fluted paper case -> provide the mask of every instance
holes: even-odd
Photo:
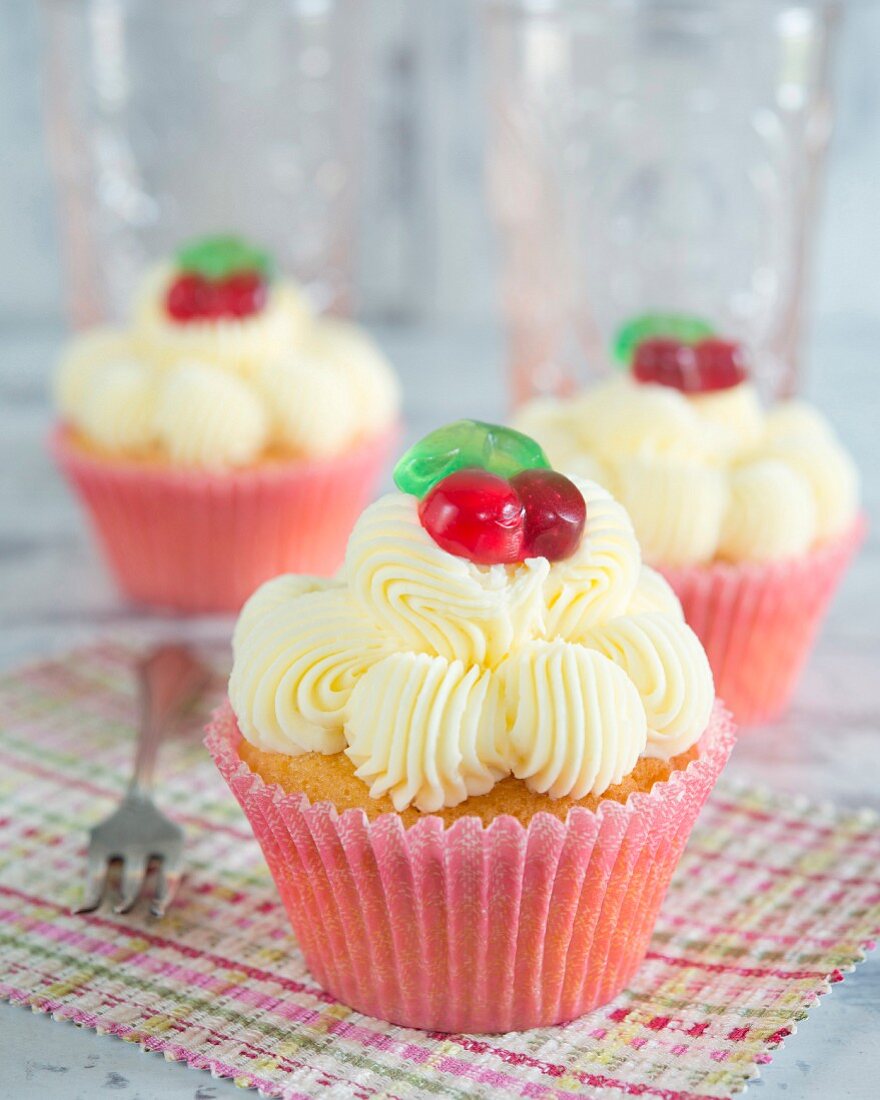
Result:
[[[477,817],[463,817],[446,829],[440,816],[428,815],[407,830],[393,812],[369,821],[362,809],[344,811],[268,785],[240,759],[237,749],[241,734],[229,704],[218,711],[207,731],[206,744],[248,818],[274,878],[308,966],[316,980],[338,1000],[366,1014],[411,1027],[452,1032],[505,1032],[570,1020],[613,998],[626,985],[644,958],[659,908],[690,831],[731,750],[735,733],[728,713],[718,704],[699,744],[699,757],[648,792],[632,794],[625,804],[606,800],[596,812],[575,807],[565,821],[541,812],[525,827],[511,816],[501,816],[486,828]]]
[[[779,716],[788,706],[832,599],[849,564],[865,536],[867,525],[864,517],[859,517],[849,530],[829,542],[797,558],[775,562],[735,564],[720,562],[707,565],[660,569],[680,599],[686,620],[704,645],[712,668],[717,694],[726,701],[738,725],[765,723]]]
[[[343,560],[348,534],[371,495],[396,438],[395,430],[366,441],[341,456],[311,461],[267,462],[248,470],[213,473],[107,459],[91,455],[72,443],[64,427],[54,431],[50,444],[55,460],[89,515],[95,534],[121,590],[135,602],[186,612],[237,611],[258,585],[283,572],[331,574]]]

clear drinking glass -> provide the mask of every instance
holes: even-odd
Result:
[[[768,395],[786,394],[796,390],[806,282],[823,156],[831,130],[829,57],[839,4],[825,0],[487,0],[489,88],[492,116],[488,171],[491,203],[500,227],[504,305],[509,335],[513,397],[516,401],[539,392],[558,392],[610,368],[615,335],[627,320],[647,312],[679,313],[703,318],[724,335],[744,342],[752,352],[759,384]]]
[[[59,195],[70,316],[76,326],[123,317],[146,266],[170,254],[182,240],[207,232],[231,232],[253,238],[274,253],[280,270],[301,279],[318,308],[345,312],[350,302],[358,175],[363,38],[358,0],[74,0],[43,0],[46,118]]]

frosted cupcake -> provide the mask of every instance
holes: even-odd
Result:
[[[646,560],[663,572],[681,599],[687,619],[706,646],[718,690],[741,723],[773,718],[787,705],[831,597],[862,536],[857,470],[822,413],[801,401],[786,401],[764,410],[749,377],[739,345],[707,335],[689,343],[667,337],[645,339],[636,346],[630,370],[569,399],[541,399],[522,408],[514,423],[536,436],[553,460],[592,476],[609,487],[630,514]]]
[[[667,583],[642,562],[626,511],[598,484],[552,471],[536,443],[509,430],[466,420],[435,432],[402,458],[394,474],[400,489],[366,508],[350,536],[344,567],[334,580],[288,574],[267,583],[247,603],[236,626],[228,706],[216,715],[206,742],[256,831],[312,973],[337,998],[363,1011],[405,1025],[456,1031],[505,1031],[570,1019],[615,996],[642,961],[660,903],[691,827],[729,752],[733,730],[715,700],[708,660]]]
[[[375,484],[393,438],[399,403],[398,385],[390,366],[365,334],[349,323],[313,316],[295,285],[274,278],[268,256],[236,238],[210,238],[182,248],[175,261],[147,277],[129,328],[91,330],[72,339],[56,371],[55,396],[61,422],[53,438],[58,461],[86,507],[121,588],[136,601],[189,611],[236,610],[261,581],[291,568],[331,574],[343,556],[346,537]]]

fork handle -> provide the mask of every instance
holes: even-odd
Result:
[[[130,793],[148,794],[152,789],[159,746],[167,730],[169,720],[180,707],[207,680],[207,671],[188,647],[181,645],[163,645],[150,652],[138,667],[140,699],[140,723],[133,772],[129,788]]]

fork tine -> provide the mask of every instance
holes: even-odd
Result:
[[[159,918],[163,917],[167,908],[173,900],[182,879],[182,861],[178,858],[166,860],[159,864],[156,874],[156,889],[150,905],[150,911],[154,917]]]
[[[138,857],[128,856],[123,863],[120,881],[120,899],[114,906],[114,913],[123,914],[131,910],[139,899],[146,871],[147,861]]]
[[[90,851],[87,858],[87,867],[86,882],[80,903],[72,909],[72,913],[76,915],[92,912],[99,908],[106,888],[109,865],[105,857],[94,854]]]

